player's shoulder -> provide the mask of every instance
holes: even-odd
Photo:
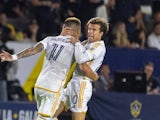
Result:
[[[104,47],[105,47],[104,41],[98,41],[91,43],[93,44],[93,48]]]
[[[56,36],[54,39],[57,41],[68,42],[68,40],[72,37],[67,35],[67,36],[58,35],[60,36]]]
[[[62,37],[58,35],[59,36],[48,36],[44,38],[44,40],[49,42],[52,41],[56,41],[54,40],[58,41],[62,41],[63,38]]]
[[[42,40],[51,40],[56,38],[56,36],[47,36]]]

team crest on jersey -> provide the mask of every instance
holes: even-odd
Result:
[[[134,100],[130,105],[130,111],[133,117],[136,118],[138,117],[141,112],[142,107],[142,103],[137,100]]]
[[[96,48],[101,44],[99,43],[95,43],[93,47]]]
[[[93,52],[95,49],[96,48],[90,48],[90,52]]]

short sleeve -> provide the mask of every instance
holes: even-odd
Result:
[[[46,49],[49,38],[50,37],[47,37],[45,38],[41,41],[38,43],[42,43],[44,47],[44,49]]]

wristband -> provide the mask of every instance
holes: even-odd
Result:
[[[13,56],[12,54],[12,59],[15,60],[19,59],[18,58],[16,54],[14,54]]]

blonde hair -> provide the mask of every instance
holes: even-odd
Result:
[[[80,19],[79,19],[75,17],[71,17],[67,18],[64,22],[64,25],[67,26],[73,26],[71,25],[81,26],[81,22]]]
[[[109,24],[108,20],[105,19],[101,17],[95,17],[93,18],[92,18],[88,21],[87,26],[90,24],[96,24],[100,25],[100,32],[101,30],[104,34],[109,31]]]

